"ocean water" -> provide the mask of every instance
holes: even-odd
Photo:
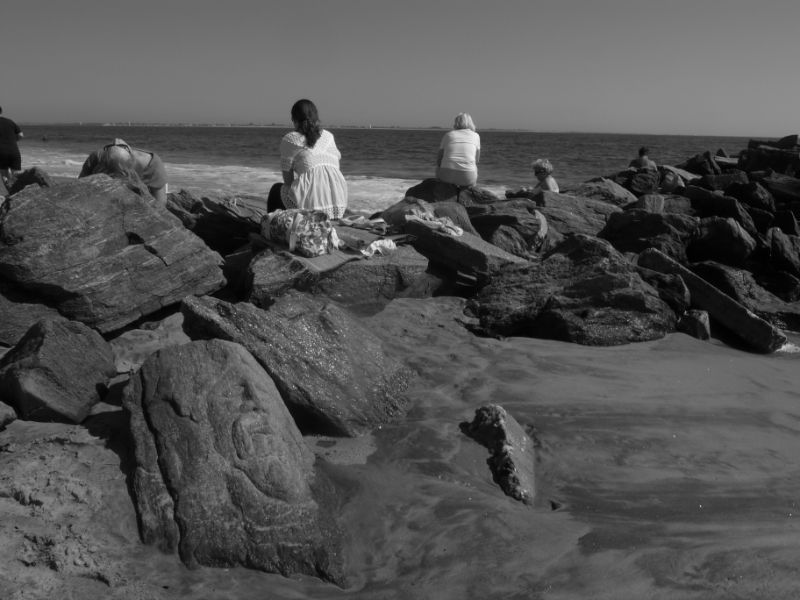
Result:
[[[23,125],[25,136],[21,144],[24,168],[39,166],[52,175],[76,177],[87,154],[120,136],[132,145],[157,152],[166,163],[171,191],[183,188],[198,192],[226,194],[244,193],[265,195],[272,184],[281,180],[278,149],[280,139],[289,129],[266,127],[217,127],[58,125]],[[536,158],[549,158],[555,168],[554,175],[562,188],[624,169],[643,144],[651,148],[651,158],[662,164],[677,164],[700,152],[722,149],[733,156],[746,146],[749,138],[578,133],[545,133],[491,130],[480,132],[482,145],[478,184],[501,195],[504,190],[534,183],[530,163]],[[342,154],[341,168],[348,182],[351,209],[369,212],[380,210],[402,199],[409,187],[434,174],[437,149],[444,129],[363,129],[332,129]]]

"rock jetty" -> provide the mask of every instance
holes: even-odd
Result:
[[[460,340],[522,336],[597,346],[648,342],[681,331],[705,340],[710,336],[755,353],[772,353],[786,342],[785,330],[800,331],[800,149],[796,135],[773,141],[753,141],[734,159],[704,150],[679,165],[606,174],[561,193],[523,193],[502,199],[479,187],[465,189],[425,179],[382,213],[345,220],[336,226],[344,248],[315,259],[301,257],[261,235],[262,199],[171,194],[163,207],[140,185],[99,175],[77,180],[54,180],[38,169],[20,175],[0,208],[0,427],[14,427],[14,420],[42,422],[40,441],[15,432],[20,456],[35,456],[37,442],[52,458],[77,446],[108,457],[86,437],[84,427],[103,433],[121,457],[119,482],[127,477],[140,540],[155,552],[176,553],[187,567],[245,567],[283,575],[306,574],[342,586],[348,585],[346,535],[337,521],[345,486],[307,447],[306,436],[368,438],[374,430],[414,417],[408,394],[425,360],[403,362],[393,354],[392,335],[418,340],[421,358],[428,338],[425,308],[409,312],[392,334],[382,331],[375,316],[417,298],[438,314],[447,311]],[[481,408],[463,431],[490,448],[493,477],[508,495],[530,504],[536,491],[532,442],[519,422],[497,404]],[[63,543],[84,554],[78,575],[117,584],[121,579],[74,536],[44,543],[33,525],[29,536],[37,557]],[[132,331],[159,328],[166,318],[182,327],[179,337],[152,334],[146,356],[127,349]],[[39,491],[14,484],[0,496],[18,498],[23,507],[36,506]],[[73,476],[87,478],[92,469],[81,468]],[[52,485],[76,486],[51,477]],[[32,559],[31,565],[62,563]]]

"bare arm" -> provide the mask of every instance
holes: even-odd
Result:
[[[477,148],[476,150],[475,159],[475,163],[478,164],[480,159],[480,148]]]
[[[436,166],[440,168],[441,164],[443,158],[444,150],[440,148],[437,153]]]

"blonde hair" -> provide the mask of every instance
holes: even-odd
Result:
[[[543,171],[549,175],[553,172],[553,167],[549,160],[545,158],[546,159],[538,159],[534,160],[532,164],[532,168],[534,172],[539,171]]]
[[[475,131],[476,128],[471,116],[467,113],[463,112],[457,115],[454,120],[453,129],[469,129]]]

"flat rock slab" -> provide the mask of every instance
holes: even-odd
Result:
[[[210,293],[223,287],[222,259],[146,193],[139,194],[126,184],[100,174],[47,188],[30,186],[8,200],[0,216],[0,275],[16,288],[39,295],[66,317],[83,322],[103,332],[113,331],[161,308],[179,302],[185,295]]]
[[[461,430],[468,436],[487,448],[492,453],[488,461],[494,480],[507,495],[526,504],[532,504],[535,497],[535,458],[533,442],[520,425],[501,405],[487,405],[476,410],[473,421],[460,423]]]
[[[312,492],[314,456],[304,442],[270,377],[243,346],[220,340],[194,342],[158,351],[147,360],[126,389],[124,405],[129,414],[136,461],[133,486],[143,541],[171,551],[177,548],[182,561],[189,566],[243,566],[282,574],[303,573],[339,583],[343,580],[334,525],[322,515]]]
[[[453,270],[474,273],[480,276],[486,276],[506,264],[526,264],[527,261],[485,241],[479,236],[465,232],[460,236],[456,236],[437,230],[436,225],[422,221],[410,220],[406,223],[405,232],[415,237],[413,244],[417,251],[428,258],[431,262],[444,266]]]
[[[638,264],[643,267],[664,273],[681,275],[691,293],[693,306],[707,311],[711,317],[736,335],[756,352],[769,353],[776,351],[786,343],[787,338],[781,331],[688,269],[656,249],[647,249],[638,256]]]
[[[304,433],[347,436],[355,436],[402,417],[407,409],[405,393],[413,372],[385,353],[382,342],[356,319],[332,302],[297,293],[291,293],[280,298],[267,311],[245,302],[233,304],[209,297],[185,299],[182,308],[185,332],[194,339],[218,338],[237,342],[248,349],[274,380],[284,401]]]

